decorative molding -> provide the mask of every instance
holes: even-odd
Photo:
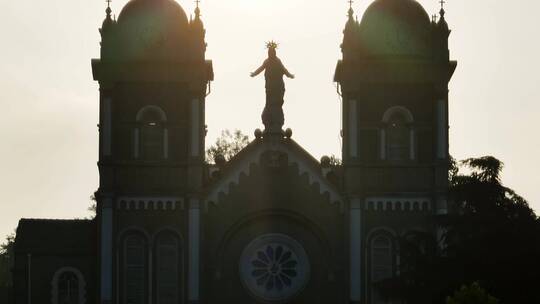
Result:
[[[365,210],[369,211],[390,212],[394,211],[409,212],[423,212],[432,210],[432,200],[429,198],[412,198],[372,197],[365,200]]]
[[[178,210],[176,209],[185,210],[185,203],[182,198],[174,197],[147,197],[143,198],[139,197],[121,197],[117,199],[116,210],[135,210],[156,211],[161,210],[165,211],[170,210]]]
[[[410,111],[405,107],[401,106],[396,106],[389,108],[384,114],[382,120],[382,122],[387,123],[394,114],[400,112],[404,115],[408,123],[413,123],[414,121],[414,117]]]
[[[79,282],[79,288],[78,292],[79,296],[78,303],[81,304],[86,304],[86,283],[82,274],[78,269],[71,267],[62,267],[56,271],[54,275],[51,283],[52,287],[51,296],[51,304],[61,304],[58,298],[59,294],[58,285],[58,281],[60,277],[63,273],[70,272],[74,273],[76,275]]]
[[[149,105],[140,109],[136,115],[136,121],[141,121],[142,118],[146,111],[154,111],[158,113],[159,113],[161,123],[167,121],[167,117],[164,111],[159,107],[155,105]]]
[[[250,168],[252,164],[259,164],[263,153],[268,152],[280,152],[288,155],[288,165],[297,164],[300,176],[307,174],[310,185],[318,184],[320,194],[324,194],[328,193],[332,204],[339,204],[342,211],[344,202],[341,195],[334,188],[322,175],[320,170],[316,170],[304,161],[300,156],[293,152],[287,147],[280,143],[260,143],[256,149],[247,155],[243,161],[235,165],[234,168],[215,185],[209,192],[204,201],[207,207],[211,203],[218,204],[220,194],[228,195],[232,185],[238,185],[242,175],[249,176],[251,173]]]
[[[383,234],[383,235],[386,234],[392,237],[390,238],[394,240],[398,237],[399,234],[393,229],[387,226],[378,226],[369,230],[365,237],[366,243],[365,242],[366,247],[370,248],[371,246],[371,241],[373,238],[375,236]]]

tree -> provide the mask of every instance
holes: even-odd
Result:
[[[89,215],[88,219],[93,219],[96,217],[97,213],[97,200],[95,194],[93,194],[90,196],[91,204],[87,209],[90,213],[90,217]]]
[[[441,240],[437,240],[432,235],[418,234],[400,240],[402,263],[401,275],[388,281],[386,286],[395,286],[391,289],[383,287],[383,291],[391,296],[403,298],[413,303],[443,303],[447,296],[464,284],[471,284],[478,281],[504,303],[540,303],[540,296],[536,291],[536,282],[540,281],[540,222],[526,200],[501,183],[500,175],[504,164],[492,156],[468,159],[460,162],[452,161],[450,173],[450,193],[453,204],[452,211],[449,215],[433,217],[434,225],[438,225],[446,231]]]
[[[451,194],[457,211],[443,219],[443,224],[449,229],[445,236],[446,254],[453,259],[452,263],[464,270],[454,274],[464,282],[479,281],[504,303],[539,303],[540,299],[535,282],[540,281],[540,263],[537,258],[540,254],[540,222],[526,200],[501,183],[500,175],[504,166],[502,162],[491,156],[468,159],[461,162],[461,166],[469,170],[469,174],[456,174],[451,181]]]
[[[490,295],[483,289],[480,286],[477,282],[476,282],[469,286],[463,286],[460,290],[456,291],[452,297],[448,297],[445,304],[498,304],[499,302],[496,298]]]
[[[330,158],[330,165],[334,167],[337,167],[342,165],[342,160],[338,157],[334,155],[332,155],[328,158]]]
[[[241,132],[240,130],[236,130],[232,132],[228,130],[224,130],[214,144],[207,149],[206,154],[206,158],[208,163],[213,163],[216,159],[216,157],[223,157],[227,162],[231,159],[239,152],[249,144],[249,137]]]
[[[4,288],[4,289],[8,287],[9,282],[10,272],[10,262],[12,258],[10,255],[13,253],[13,247],[15,239],[15,233],[7,235],[5,243],[0,244],[0,289]]]

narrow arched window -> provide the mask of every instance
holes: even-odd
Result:
[[[389,160],[404,160],[409,159],[410,147],[409,129],[406,124],[407,123],[405,119],[401,113],[395,113],[391,118],[388,123],[387,132],[387,155]]]
[[[382,143],[381,148],[383,149],[381,158],[393,161],[401,161],[414,159],[414,130],[411,125],[413,122],[412,114],[404,107],[393,107],[384,114],[383,121],[385,125],[381,139]]]
[[[79,281],[76,274],[70,271],[66,271],[59,276],[58,283],[58,304],[79,304]]]
[[[53,277],[52,284],[52,304],[85,304],[86,300],[85,280],[82,274],[78,269],[71,267],[63,267],[56,271]]]
[[[168,157],[168,152],[168,132],[166,126],[167,118],[163,110],[155,106],[149,106],[140,110],[137,116],[137,124],[138,124],[135,136],[136,136],[135,157],[145,160],[160,160]]]
[[[156,297],[156,304],[178,304],[181,297],[181,256],[179,239],[173,233],[162,233],[157,238],[155,246],[155,275]]]
[[[146,240],[140,235],[135,234],[126,237],[124,240],[123,265],[123,270],[121,273],[123,276],[123,304],[142,304],[147,303],[147,249]]]
[[[375,285],[378,283],[393,276],[393,262],[392,241],[388,236],[384,235],[375,236],[371,241],[371,251],[370,256],[371,262],[370,273],[371,283],[375,286],[372,289],[372,303],[375,304],[387,303],[379,290]]]

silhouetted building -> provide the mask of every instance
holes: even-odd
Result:
[[[400,270],[399,238],[417,230],[438,234],[438,229],[430,219],[434,215],[448,212],[448,84],[457,64],[449,60],[448,41],[449,31],[442,9],[440,18],[432,19],[415,0],[375,0],[358,23],[351,8],[342,46],[343,59],[338,62],[335,77],[343,98],[343,164],[335,167],[326,156],[319,162],[292,139],[292,132],[255,132],[256,138],[230,161],[211,166],[205,163],[205,101],[208,83],[213,80],[212,62],[205,59],[205,31],[198,8],[190,21],[181,7],[173,0],[130,0],[115,21],[109,8],[102,29],[101,58],[92,61],[93,76],[100,84],[99,159],[100,186],[96,193],[98,217],[91,221],[21,220],[17,233],[14,274],[16,303],[120,303],[124,304],[223,303],[391,303],[377,291],[374,283],[398,275]]]

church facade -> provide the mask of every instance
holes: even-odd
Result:
[[[343,101],[342,122],[342,165],[332,164],[327,156],[318,161],[292,139],[292,130],[257,130],[253,141],[229,161],[217,161],[217,165],[208,165],[205,160],[205,101],[208,83],[213,80],[212,62],[206,58],[205,30],[198,7],[191,21],[175,0],[130,0],[114,21],[109,8],[101,29],[101,57],[92,61],[93,76],[100,86],[99,163],[100,186],[96,193],[97,215],[94,220],[21,220],[17,232],[13,273],[15,303],[124,304],[235,303],[393,303],[377,291],[376,283],[400,274],[399,238],[417,230],[437,235],[439,228],[430,220],[434,215],[448,213],[448,85],[457,64],[449,59],[448,38],[450,33],[442,10],[439,18],[431,18],[416,0],[375,0],[358,23],[351,8],[345,28],[342,47],[343,57],[338,61],[335,76]]]

